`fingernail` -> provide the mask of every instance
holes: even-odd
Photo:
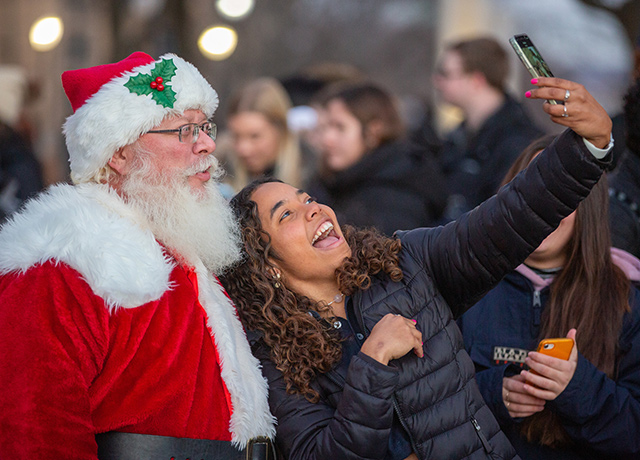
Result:
[[[421,342],[421,346],[422,345],[425,343]]]
[[[538,83],[538,78],[534,78],[532,79],[531,80],[531,84],[535,84],[534,85]]]
[[[411,320],[415,323],[417,323],[417,320],[413,319]]]
[[[526,98],[530,98],[531,96],[531,91],[527,91],[525,94],[525,96]]]

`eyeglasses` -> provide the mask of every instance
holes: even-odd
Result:
[[[147,133],[178,133],[179,141],[182,143],[188,143],[192,144],[196,142],[199,136],[201,130],[213,140],[216,141],[217,131],[217,125],[209,120],[199,125],[196,123],[189,123],[181,126],[175,129],[155,130],[147,131]]]

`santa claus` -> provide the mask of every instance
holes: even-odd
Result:
[[[217,94],[193,65],[170,53],[157,60],[139,51],[116,63],[65,72],[61,80],[74,112],[64,124],[73,184],[54,185],[28,203],[0,230],[0,458],[88,458],[245,458],[247,450],[257,459],[268,449],[268,439],[274,435],[274,421],[268,409],[266,384],[251,351],[233,305],[215,277],[240,258],[239,230],[215,180],[220,174],[214,157],[216,128],[211,119],[218,104]]]

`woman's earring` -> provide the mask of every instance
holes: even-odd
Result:
[[[277,273],[274,276],[273,274],[274,281],[275,279],[274,286],[276,288],[280,288],[280,282],[281,276],[279,272],[275,272]]]

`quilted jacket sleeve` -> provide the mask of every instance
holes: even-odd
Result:
[[[392,396],[398,380],[398,371],[381,364],[361,353],[352,358],[345,382],[337,382],[336,389],[343,384],[342,395],[335,409],[325,399],[328,395],[321,395],[321,401],[313,404],[300,395],[287,394],[283,376],[270,359],[265,346],[254,347],[254,353],[262,360],[263,372],[269,383],[269,400],[272,413],[277,419],[277,440],[279,449],[289,460],[338,459],[382,459],[386,453],[390,431],[393,419],[393,405]]]
[[[571,130],[566,130],[520,174],[493,197],[455,221],[443,227],[429,230],[420,229],[398,233],[406,250],[430,272],[440,292],[450,306],[455,317],[459,316],[500,280],[507,273],[521,263],[557,226],[562,219],[571,213],[586,196],[599,179],[607,162],[597,160],[587,149],[582,139]]]

